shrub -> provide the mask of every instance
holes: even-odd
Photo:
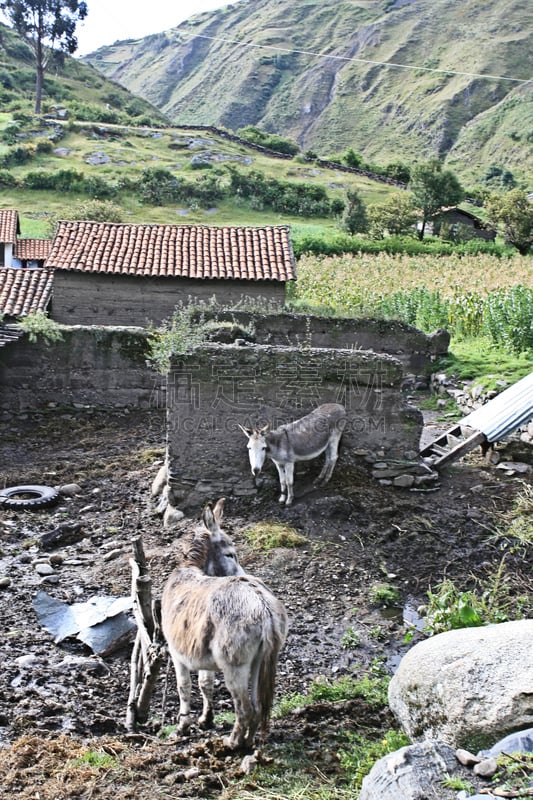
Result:
[[[489,294],[486,299],[483,318],[483,328],[495,344],[502,344],[510,351],[517,354],[527,350],[533,350],[533,289],[520,284],[505,290],[496,291]]]

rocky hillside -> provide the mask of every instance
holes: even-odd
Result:
[[[532,76],[532,61],[527,37],[533,22],[533,7],[518,0],[342,0],[242,0],[230,6],[196,16],[172,30],[134,41],[130,40],[99,49],[85,59],[103,73],[165,112],[177,124],[218,124],[234,130],[249,124],[294,138],[303,148],[329,154],[351,147],[379,164],[440,156],[466,180],[480,179],[492,164],[510,169],[526,188],[533,179],[531,87],[517,81],[482,76],[503,76],[524,81]]]

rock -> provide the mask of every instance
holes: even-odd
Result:
[[[479,758],[486,758],[499,755],[503,752],[508,753],[520,752],[525,753],[529,753],[533,752],[533,728],[519,731],[508,736],[500,740],[488,750],[482,751],[477,754]]]
[[[510,472],[529,473],[532,469],[531,465],[525,463],[519,462],[514,462],[502,461],[497,465],[497,469],[505,470]]]
[[[411,800],[442,796],[438,793],[442,788],[442,781],[446,774],[452,774],[457,765],[454,750],[442,742],[431,740],[426,740],[400,749],[378,760],[363,780],[359,800]]]
[[[474,775],[485,778],[492,778],[498,769],[498,765],[495,758],[488,758],[476,764],[473,769]]]
[[[84,536],[82,522],[76,521],[74,522],[65,522],[60,524],[53,530],[42,535],[39,541],[41,547],[45,549],[51,549],[60,546],[78,543]]]
[[[467,766],[472,766],[479,763],[481,759],[467,750],[463,749],[458,749],[455,754],[457,759],[462,765]]]
[[[473,628],[468,628],[446,632],[416,644],[403,658],[389,685],[389,705],[410,739],[436,738],[448,744],[473,750],[489,745],[504,734],[533,725],[533,710],[531,705],[533,662],[533,620],[529,619]]]
[[[71,497],[82,492],[81,487],[75,483],[65,484],[58,488],[59,493],[64,496]]]
[[[35,568],[37,574],[43,577],[52,575],[56,574],[54,568],[51,564],[47,563],[36,563]]]
[[[410,474],[405,474],[397,476],[393,480],[393,486],[400,488],[410,488],[415,482],[415,477]]]
[[[0,590],[3,590],[9,588],[11,584],[11,580],[9,577],[5,576],[1,576],[0,579]]]

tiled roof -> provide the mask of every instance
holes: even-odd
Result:
[[[50,252],[52,244],[52,239],[17,239],[15,243],[13,253],[14,257],[23,260],[45,260],[48,256]]]
[[[16,210],[0,210],[0,243],[13,243],[16,241],[17,235],[20,231],[18,213]]]
[[[58,269],[97,273],[107,273],[151,277],[183,277],[197,279],[227,279],[287,281],[295,279],[295,265],[288,226],[242,227],[220,227],[152,224],[146,225],[69,221],[58,222],[52,249],[45,265]]]
[[[0,268],[0,312],[9,316],[19,317],[38,310],[45,311],[51,296],[53,280],[53,271],[39,268]]]

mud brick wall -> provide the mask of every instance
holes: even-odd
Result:
[[[108,328],[73,326],[62,329],[63,340],[47,345],[41,338],[35,343],[31,343],[26,336],[0,349],[0,409],[10,411],[42,408],[52,405],[88,405],[100,407],[156,407],[165,405],[164,379],[146,366],[147,332],[136,328]]]
[[[429,372],[434,361],[439,356],[447,353],[450,339],[449,332],[441,330],[429,335],[401,321],[364,318],[333,318],[284,313],[264,313],[229,311],[215,314],[217,319],[234,322],[253,331],[255,341],[259,344],[306,346],[321,348],[352,348],[390,355],[400,359],[408,372],[419,373]]]
[[[284,347],[220,345],[198,347],[190,354],[174,361],[167,379],[167,442],[173,503],[184,511],[197,510],[205,500],[221,496],[255,495],[257,491],[251,476],[245,438],[238,425],[257,427],[269,423],[274,427],[304,415],[323,402],[339,402],[345,405],[348,419],[342,442],[337,469],[358,463],[364,455],[372,452],[402,458],[407,451],[417,451],[422,427],[422,414],[406,403],[400,390],[403,374],[402,362],[392,357],[358,350]]]

